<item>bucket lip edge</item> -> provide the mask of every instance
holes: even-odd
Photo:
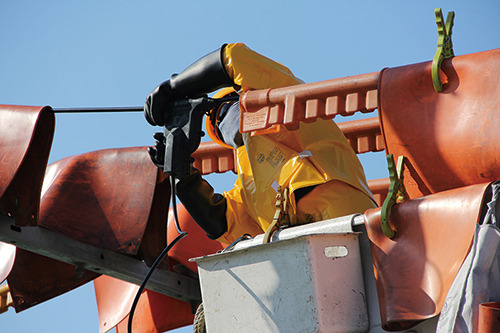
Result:
[[[256,249],[260,249],[264,246],[273,246],[277,244],[281,245],[286,242],[299,241],[305,238],[311,238],[329,236],[359,236],[363,232],[359,232],[332,232],[330,233],[326,232],[306,234],[291,238],[279,239],[273,241],[265,244],[259,243],[242,248],[231,249],[231,250],[224,252],[219,252],[189,259],[188,262],[194,262],[198,263],[200,261],[208,260],[213,258],[231,254],[241,253],[255,250]],[[240,243],[251,242],[256,240],[260,235],[255,238],[243,241]]]

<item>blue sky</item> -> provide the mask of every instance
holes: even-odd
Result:
[[[500,2],[496,0],[474,1],[355,1],[245,1],[137,1],[127,0],[94,1],[3,1],[0,5],[0,104],[47,105],[54,107],[140,106],[149,92],[173,73],[180,71],[196,59],[228,42],[243,42],[255,50],[286,65],[306,83],[378,71],[385,68],[432,60],[438,39],[433,9],[442,6],[444,15],[449,11],[455,11],[455,24],[453,28],[453,43],[456,56],[500,47]],[[56,114],[56,130],[50,158],[50,162],[72,155],[104,148],[152,145],[152,135],[157,129],[147,124],[141,113],[131,114]],[[97,314],[92,283],[17,315],[12,310],[0,316],[0,327],[3,332],[98,332]],[[379,153],[360,156],[368,179],[387,177],[383,156]],[[208,177],[218,191],[230,189],[234,180],[232,175],[216,175]]]

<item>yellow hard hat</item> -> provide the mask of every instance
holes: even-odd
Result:
[[[211,139],[218,144],[224,147],[235,149],[224,142],[218,130],[216,130],[216,125],[218,113],[220,108],[211,110],[209,116],[206,117],[206,131]],[[221,89],[214,94],[213,98],[221,98],[227,96],[231,94],[236,94],[236,91],[231,87]]]

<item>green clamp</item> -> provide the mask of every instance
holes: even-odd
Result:
[[[435,9],[436,22],[438,29],[438,43],[437,48],[432,64],[432,78],[434,87],[437,92],[441,92],[443,88],[440,76],[440,72],[441,66],[443,59],[450,58],[454,56],[452,40],[451,41],[452,28],[455,14],[453,11],[448,13],[447,16],[446,23],[444,23],[443,15],[440,7]]]
[[[394,204],[407,200],[408,196],[403,183],[404,179],[404,156],[399,156],[397,166],[395,164],[394,159],[392,154],[388,154],[387,159],[390,182],[388,194],[382,206],[381,213],[381,225],[384,235],[390,238],[394,238],[395,232],[389,223],[390,210]]]

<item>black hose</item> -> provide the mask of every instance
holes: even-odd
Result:
[[[136,294],[129,314],[128,325],[128,333],[132,333],[132,326],[134,313],[141,295],[144,290],[147,283],[156,268],[168,253],[173,246],[183,238],[187,236],[187,232],[183,232],[180,227],[177,214],[176,200],[175,189],[175,181],[172,176],[171,181],[171,194],[173,209],[174,219],[176,228],[179,235],[171,242],[167,246],[157,258],[153,264],[150,268],[139,289]]]

